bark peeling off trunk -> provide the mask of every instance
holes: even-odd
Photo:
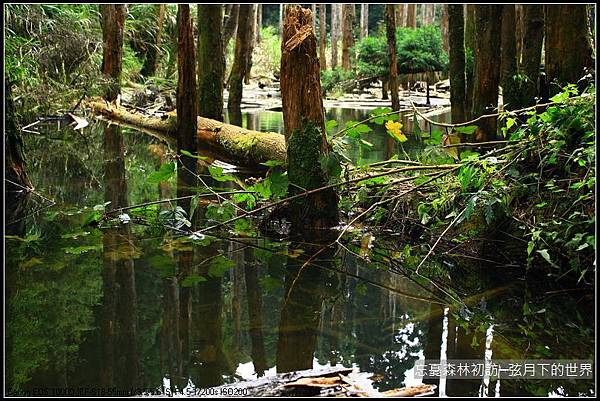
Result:
[[[316,38],[312,29],[312,16],[310,10],[295,6],[289,6],[286,13],[282,46],[281,71],[281,90],[286,141],[288,146],[288,174],[291,185],[309,190],[317,188],[326,184],[326,178],[320,166],[320,157],[328,151],[324,125],[324,115],[321,91],[319,62],[317,56]],[[300,202],[295,202],[290,209],[292,224],[299,228],[327,228],[337,223],[337,194],[332,190],[319,192]]]

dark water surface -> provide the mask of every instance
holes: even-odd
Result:
[[[27,134],[25,140],[31,178],[38,192],[57,202],[53,207],[34,193],[27,204],[27,217],[8,226],[5,294],[7,391],[69,396],[69,389],[86,388],[125,393],[132,388],[152,392],[188,391],[281,372],[324,366],[354,366],[377,376],[376,389],[385,390],[418,383],[413,376],[415,361],[422,359],[594,359],[594,308],[590,294],[545,288],[544,277],[526,276],[523,268],[500,267],[476,260],[452,261],[432,258],[421,277],[410,276],[402,268],[402,244],[390,237],[376,238],[366,260],[342,249],[326,249],[310,265],[302,266],[322,246],[317,238],[289,240],[276,235],[246,237],[222,231],[211,240],[192,242],[148,222],[132,211],[123,213],[124,224],[85,225],[107,201],[119,208],[176,196],[176,180],[163,185],[147,183],[147,177],[159,167],[157,139],[133,130],[95,123],[80,133],[53,125],[40,129],[41,135]],[[514,380],[434,380],[440,395],[456,396],[501,395],[591,395],[595,393],[592,380]],[[370,152],[353,146],[348,153],[354,163],[363,164],[388,158],[401,151],[379,127],[364,137],[375,146]],[[281,113],[263,112],[243,116],[244,125],[254,129],[282,131]],[[328,111],[328,119],[336,119],[342,127],[346,121],[366,118],[367,111],[339,109]],[[423,149],[418,140],[410,137],[403,149],[412,156]],[[168,205],[152,205],[144,217],[173,209]],[[461,299],[462,309],[449,304],[443,293]]]

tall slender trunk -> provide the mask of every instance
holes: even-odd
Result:
[[[250,11],[248,19],[249,24],[247,34],[247,40],[246,59],[246,63],[244,79],[244,82],[247,86],[249,83],[250,75],[252,67],[252,54],[254,49],[255,43],[256,21],[256,15],[258,4],[250,5]]]
[[[449,51],[449,29],[448,4],[441,4],[442,9],[441,13],[440,30],[441,32],[443,49],[448,53]],[[462,18],[463,22],[463,40],[464,38],[464,18]],[[463,41],[463,48],[464,46],[464,39]]]
[[[390,4],[386,4],[384,14],[386,27],[387,47],[387,51],[390,68],[390,72],[389,85],[392,103],[392,110],[396,111],[400,109],[398,90],[396,47],[396,38],[395,34],[396,28],[394,5]]]
[[[156,29],[154,32],[154,43],[152,43],[148,49],[142,70],[141,70],[140,74],[145,77],[154,76],[157,70],[160,51],[160,47],[162,38],[162,34],[166,8],[165,4],[154,4],[156,15]]]
[[[319,4],[319,17],[320,33],[319,44],[320,42],[319,49],[319,58],[320,66],[321,70],[326,70],[326,10],[326,4]]]
[[[246,264],[244,273],[247,299],[248,321],[248,330],[251,341],[251,355],[255,371],[258,377],[262,376],[267,368],[263,330],[263,322],[262,315],[263,311],[262,304],[262,296],[258,276],[258,269],[254,266]]]
[[[407,21],[406,26],[412,28],[416,28],[417,13],[417,9],[416,4],[408,4],[407,7]]]
[[[315,33],[316,36],[316,20],[317,8],[317,4],[311,4],[312,22],[313,33],[314,31]]]
[[[543,5],[523,4],[523,35],[521,63],[518,68],[521,74],[527,77],[522,92],[522,106],[527,106],[535,104],[535,98],[538,94],[538,87],[542,50],[544,35],[544,14]]]
[[[104,98],[108,101],[115,101],[120,93],[120,79],[122,68],[123,46],[123,35],[125,19],[125,5],[101,4],[100,7],[101,23],[103,34],[103,60],[101,70],[111,81],[105,93]]]
[[[368,36],[368,14],[369,4],[361,4],[360,29],[360,39],[362,40],[366,37]]]
[[[466,105],[465,101],[466,93],[465,52],[464,39],[464,9],[463,5],[450,5],[446,5],[448,16],[449,46],[449,65],[450,87],[450,94],[452,121],[454,123],[462,122],[466,120],[465,109]]]
[[[519,105],[519,90],[516,84],[515,78],[517,71],[516,44],[515,21],[515,5],[503,5],[502,15],[501,36],[501,55],[500,78],[500,82],[503,92],[503,107],[510,109],[516,109]]]
[[[282,43],[281,74],[281,92],[286,141],[288,145],[288,174],[290,183],[296,188],[313,189],[324,185],[327,180],[320,166],[319,159],[329,151],[324,126],[324,118],[319,65],[316,53],[316,38],[310,27],[312,15],[309,10],[296,6],[288,6],[284,26],[284,37]],[[337,196],[334,191],[321,191],[293,205],[291,209],[291,220],[294,227],[301,229],[330,227],[338,221]]]
[[[403,4],[397,4],[395,5],[395,9],[396,17],[395,15],[396,25],[398,27],[404,27],[406,18],[405,19],[407,5]]]
[[[222,5],[204,5],[198,5],[198,101],[198,112],[200,116],[209,118],[223,122],[223,94],[224,64],[219,56],[215,59],[215,55],[220,56],[224,51],[223,47],[222,28]]]
[[[500,65],[497,61],[497,57],[500,52],[500,44],[502,5],[478,5],[475,11],[475,27],[476,35],[474,61],[474,80],[472,114],[474,118],[495,112],[498,105],[498,92],[500,73]],[[496,137],[497,120],[494,116],[483,120],[477,124],[479,128],[476,137],[476,141],[487,141]]]
[[[279,31],[282,38],[283,38],[283,28],[285,9],[285,4],[281,4],[280,2],[279,7]]]
[[[248,46],[248,28],[251,4],[241,4],[239,10],[238,23],[234,61],[230,75],[228,89],[229,87],[228,109],[240,109],[241,105],[243,88],[243,81],[246,73]]]
[[[568,83],[576,83],[585,73],[585,69],[594,67],[591,44],[589,38],[587,6],[583,4],[579,5],[544,5],[546,38],[545,45],[545,67],[551,95],[558,92]]]
[[[516,46],[516,52],[517,66],[521,65],[521,59],[523,46],[524,34],[524,17],[523,19],[524,8],[522,4],[515,4],[515,24]]]
[[[465,20],[465,27],[464,31],[465,35],[465,52],[473,55],[475,51],[475,9],[477,6],[473,4],[464,4]],[[474,82],[474,75],[473,62],[469,62],[466,58],[466,108],[467,118],[471,118]]]
[[[344,4],[342,10],[343,31],[342,44],[342,68],[347,71],[351,69],[351,63],[350,50],[353,45],[353,26],[354,22],[353,13],[354,4]]]
[[[256,14],[256,28],[255,43],[260,43],[261,39],[262,19],[262,11],[263,5],[261,4],[257,4],[256,7],[257,7]]]
[[[228,7],[226,16],[224,17],[223,28],[223,47],[224,51],[226,50],[229,42],[235,33],[236,31],[238,22],[239,4],[234,4]]]
[[[340,19],[341,4],[332,4],[331,7],[331,64],[331,68],[333,69],[337,68],[338,62],[338,44],[340,33],[340,25],[341,17]]]

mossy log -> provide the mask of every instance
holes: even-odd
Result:
[[[208,150],[220,160],[240,166],[249,167],[257,167],[262,163],[271,160],[287,162],[286,146],[284,136],[273,132],[261,132],[249,130],[233,125],[198,116],[197,127],[198,144],[201,150]],[[171,142],[176,142],[177,117],[175,113],[168,113],[165,119],[149,117],[123,107],[100,100],[92,100],[87,104],[94,112],[137,128],[159,134],[161,138]]]

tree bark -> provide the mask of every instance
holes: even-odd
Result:
[[[200,116],[209,118],[223,122],[223,98],[224,64],[220,57],[216,57],[224,53],[222,33],[222,5],[198,5],[198,105],[198,111]]]
[[[247,34],[247,44],[246,55],[246,64],[244,78],[244,82],[247,86],[249,83],[250,75],[252,67],[252,55],[254,48],[255,44],[256,26],[256,16],[258,4],[250,5],[250,11],[248,19],[249,24]]]
[[[396,29],[394,6],[393,4],[386,4],[384,14],[386,27],[387,45],[387,51],[390,68],[390,74],[389,83],[392,105],[392,110],[396,111],[400,109],[398,90],[398,80],[396,52],[396,37],[395,33]]]
[[[465,20],[465,59],[466,77],[467,81],[466,86],[466,108],[467,118],[472,118],[471,114],[474,83],[474,76],[473,63],[468,61],[467,54],[474,55],[475,49],[475,9],[477,6],[473,4],[464,4]]]
[[[500,44],[502,5],[478,5],[475,11],[475,26],[476,36],[474,60],[474,81],[472,111],[472,116],[476,118],[484,114],[489,114],[494,112],[498,105],[498,92],[500,65],[496,59],[500,51]],[[486,141],[493,140],[496,136],[496,118],[492,117],[482,120],[477,124],[479,128],[476,137],[476,141]]]
[[[522,102],[521,106],[529,106],[535,104],[535,99],[538,94],[538,85],[540,70],[541,58],[544,35],[544,16],[543,5],[523,4],[523,35],[521,63],[518,68],[521,74],[527,77],[522,92]]]
[[[368,12],[369,4],[361,4],[360,35],[360,39],[362,40],[366,37],[368,36]]]
[[[196,85],[196,70],[195,49],[191,15],[189,5],[178,5],[177,23],[178,27],[178,71],[177,104],[177,135],[178,163],[178,179],[183,178],[187,182],[192,181],[196,171],[196,159],[180,154],[183,149],[193,154],[197,153],[197,121],[198,109]]]
[[[262,163],[272,160],[287,161],[285,137],[277,133],[252,131],[233,125],[202,117],[198,117],[196,135],[199,148],[210,152],[218,159],[237,165],[256,168]],[[108,105],[103,101],[96,100],[87,103],[93,112],[101,114],[158,137],[176,145],[177,129],[177,121],[176,114],[170,113],[166,119],[147,117],[120,107]]]
[[[338,63],[338,44],[340,33],[340,25],[341,17],[340,19],[341,4],[332,4],[331,7],[331,64],[331,68],[333,69],[337,68]]]
[[[515,5],[507,4],[503,6],[502,14],[501,37],[501,55],[500,78],[500,82],[503,92],[503,108],[513,110],[520,107],[520,103],[519,98],[520,92],[515,79],[517,72],[516,43],[515,20]]]
[[[450,88],[450,94],[452,122],[457,123],[466,121],[465,109],[466,87],[465,57],[464,36],[464,9],[463,5],[458,5],[450,4],[444,6],[447,8],[448,18],[449,42],[449,66]]]
[[[165,4],[155,4],[156,18],[156,29],[154,33],[154,43],[148,48],[143,67],[140,73],[142,76],[147,77],[154,76],[156,73],[160,53],[160,49],[166,8]]]
[[[281,74],[281,89],[285,136],[288,147],[288,176],[293,192],[296,188],[313,189],[326,185],[327,179],[320,165],[320,159],[328,150],[325,128],[319,65],[316,53],[316,38],[311,28],[311,12],[298,6],[288,6],[284,23],[284,35],[282,43]],[[300,202],[295,202],[290,208],[292,226],[301,230],[308,228],[329,228],[338,222],[337,197],[335,191],[321,191]]]
[[[397,27],[403,27],[405,26],[406,6],[405,4],[396,4],[395,7],[395,11],[396,15],[395,18]]]
[[[319,42],[320,40],[319,51],[319,58],[320,66],[321,70],[326,70],[326,10],[326,4],[319,4],[319,15],[320,35]]]
[[[228,109],[241,109],[241,105],[243,88],[243,81],[246,74],[248,47],[248,29],[251,4],[241,4],[239,10],[237,34],[234,61],[230,75],[228,89],[229,87]]]
[[[407,5],[407,22],[406,26],[410,28],[416,28],[417,11],[416,4],[412,3]]]
[[[312,22],[313,33],[314,31],[315,33],[316,36],[316,21],[317,9],[317,5],[315,4],[311,4]]]
[[[263,5],[261,4],[257,4],[256,7],[257,7],[256,14],[256,28],[255,43],[260,43],[261,39],[262,19],[262,11]]]
[[[519,4],[515,4],[515,24],[516,46],[516,52],[517,66],[521,66],[521,59],[523,46],[524,32],[524,21],[523,14],[524,10],[523,5]]]
[[[545,53],[545,68],[551,95],[560,91],[563,86],[569,83],[576,83],[585,73],[585,69],[594,67],[591,44],[588,35],[588,26],[587,5],[544,5],[546,38]]]
[[[223,48],[225,52],[229,42],[235,33],[236,31],[238,22],[239,4],[233,4],[230,9],[227,15],[225,16],[223,26]]]
[[[115,101],[120,93],[120,78],[122,69],[123,45],[123,34],[125,18],[125,5],[101,4],[100,7],[101,23],[103,34],[103,60],[101,70],[104,75],[108,77],[111,81],[106,91],[104,96],[107,101]]]
[[[343,33],[342,42],[342,68],[347,71],[351,69],[351,63],[350,50],[353,45],[353,26],[354,22],[353,13],[354,4],[344,4],[342,7],[342,20],[343,25],[342,29]]]
[[[440,25],[442,40],[443,49],[449,54],[449,33],[448,8],[448,4],[442,4],[442,9]],[[464,16],[463,19],[463,47],[464,49]]]

